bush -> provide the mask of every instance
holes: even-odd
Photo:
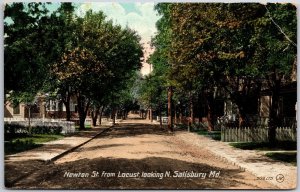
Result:
[[[5,140],[9,140],[16,137],[25,136],[29,134],[60,134],[63,128],[61,127],[63,126],[31,126],[31,129],[29,129],[29,126],[25,126],[20,124],[14,123],[5,123],[4,126]]]
[[[5,123],[4,128],[5,126],[5,134],[9,134],[24,133],[28,133],[28,127],[23,125],[21,125],[14,123],[9,123],[11,124]]]
[[[63,126],[35,126],[31,128],[31,134],[60,134],[63,128],[61,127]]]
[[[5,140],[9,140],[16,137],[23,137],[29,134],[29,130],[27,126],[21,125],[14,123],[9,123],[11,124],[5,123],[4,126],[4,132]]]

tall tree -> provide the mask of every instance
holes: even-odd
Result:
[[[106,21],[105,16],[102,12],[94,13],[92,11],[88,11],[83,18],[77,18],[76,21],[75,31],[76,37],[76,46],[64,53],[59,62],[57,62],[53,69],[53,73],[57,76],[59,81],[71,86],[73,91],[76,96],[80,122],[80,129],[84,128],[85,119],[91,103],[101,102],[104,95],[109,93],[113,90],[122,89],[122,82],[127,80],[130,76],[131,72],[140,68],[142,55],[141,46],[139,43],[139,38],[136,33],[128,28],[124,29],[117,25],[113,25],[112,21]]]
[[[45,30],[48,26],[49,18],[47,14],[48,11],[44,3],[13,3],[5,5],[4,18],[4,71],[5,75],[4,84],[4,89],[5,93],[13,91],[15,95],[29,95],[27,94],[22,94],[25,92],[33,94],[37,93],[37,91],[41,89],[45,81],[45,73],[49,68],[49,63],[53,58],[47,54],[47,50]]]
[[[297,48],[296,42],[297,26],[296,7],[291,4],[268,4],[263,6],[265,14],[254,22],[255,29],[254,34],[251,40],[252,44],[255,48],[255,50],[252,62],[256,64],[260,77],[264,79],[264,88],[271,90],[271,103],[269,117],[269,142],[274,143],[276,139],[276,127],[281,124],[281,119],[279,109],[279,97],[282,86],[291,82],[292,66],[296,62]]]
[[[273,93],[273,99],[270,116],[270,128],[279,123],[273,120],[276,112],[278,117],[278,104],[276,94],[279,94],[279,85],[291,71],[290,70],[292,65],[295,61],[296,20],[295,7],[290,4],[276,4],[264,5],[256,3],[213,4],[207,3],[160,3],[156,7],[162,17],[158,22],[159,26],[164,26],[159,29],[154,42],[159,51],[154,52],[163,58],[168,66],[169,80],[177,89],[188,91],[190,94],[191,106],[193,103],[193,94],[203,95],[207,100],[208,107],[209,111],[213,111],[213,103],[210,98],[215,94],[216,90],[223,90],[238,107],[240,120],[240,126],[246,125],[245,117],[247,113],[251,112],[253,106],[249,105],[249,101],[256,101],[260,91],[266,79],[269,87]],[[270,138],[275,136],[270,132]]]

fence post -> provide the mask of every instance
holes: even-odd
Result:
[[[238,131],[238,141],[241,142],[241,128],[239,126]]]
[[[239,139],[239,132],[240,130],[239,129],[241,128],[237,127],[236,128],[236,140],[234,141],[238,141]]]
[[[225,127],[223,127],[223,131],[224,135],[223,134],[224,143],[226,140],[226,132]]]
[[[247,140],[245,141],[249,142],[251,138],[250,133],[250,127],[247,127]]]
[[[221,141],[223,141],[223,130],[221,126]]]
[[[229,135],[230,137],[230,141],[233,141],[233,136],[232,135],[233,131],[233,127],[230,127],[230,131]]]
[[[228,131],[228,127],[224,127],[224,138],[225,136],[224,141],[226,142],[228,139],[227,133]]]

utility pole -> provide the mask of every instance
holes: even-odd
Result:
[[[152,105],[151,101],[152,99],[152,93],[150,92],[151,93],[150,96],[150,105],[149,114],[149,118],[152,124],[153,120]],[[151,70],[152,66],[150,62],[149,67],[150,65],[150,71],[149,75],[150,81],[151,83],[151,76],[152,68]]]
[[[171,85],[168,89],[168,130],[169,132],[173,132],[173,126],[172,111],[172,102],[173,88]]]

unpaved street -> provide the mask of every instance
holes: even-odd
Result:
[[[64,156],[53,163],[48,165],[41,165],[37,171],[26,178],[14,184],[13,188],[32,188],[75,189],[212,189],[260,189],[277,188],[266,182],[257,180],[255,176],[247,172],[242,171],[238,167],[221,160],[206,149],[199,147],[193,146],[184,141],[190,138],[181,139],[175,135],[167,133],[165,130],[160,130],[157,126],[146,124],[141,120],[126,120],[93,140],[74,151]],[[198,174],[195,178],[188,176]]]

